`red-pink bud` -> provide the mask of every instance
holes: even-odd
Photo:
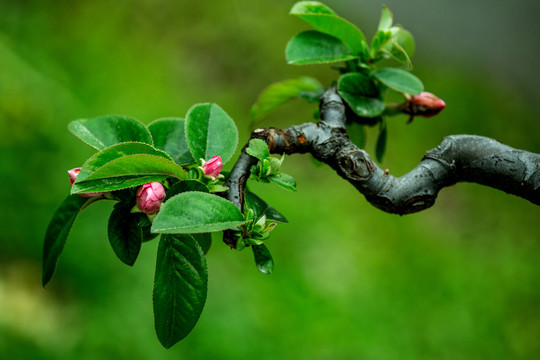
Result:
[[[411,96],[408,100],[408,107],[406,112],[412,115],[417,115],[428,118],[436,115],[444,109],[446,105],[444,101],[433,94],[428,92],[421,92],[420,94]]]
[[[217,178],[220,173],[222,169],[223,165],[222,160],[220,156],[215,156],[211,158],[211,159],[204,163],[202,167],[205,175],[210,177]]]
[[[68,173],[70,177],[70,183],[72,186],[78,176],[81,169],[79,166],[78,168],[74,168],[70,170],[68,170]]]
[[[70,170],[68,170],[68,173],[70,177],[70,184],[73,185],[80,172],[81,168],[79,166],[78,168],[74,168]],[[99,196],[104,194],[107,192],[98,192],[94,193],[87,193],[77,194],[83,197],[90,197]]]
[[[158,182],[154,182],[150,183],[147,183],[143,185],[138,189],[136,194],[137,198],[137,205],[139,209],[143,212],[147,214],[153,214],[159,211],[162,202],[165,198],[166,195],[165,190],[162,184]]]

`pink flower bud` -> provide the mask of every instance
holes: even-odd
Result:
[[[70,177],[70,184],[73,185],[80,172],[81,168],[79,166],[78,168],[74,168],[70,170],[68,170],[68,173]],[[87,193],[77,194],[83,197],[90,197],[99,196],[104,194],[107,192],[98,192],[94,193]]]
[[[139,209],[143,212],[147,214],[153,214],[159,211],[161,204],[164,199],[166,195],[165,190],[161,183],[157,182],[153,182],[151,183],[147,183],[143,185],[138,189],[136,194],[137,198],[137,205]]]
[[[72,186],[78,176],[81,169],[79,166],[78,168],[74,168],[68,171],[68,173],[70,177],[70,183]]]
[[[215,156],[208,160],[210,161],[204,162],[202,167],[205,175],[214,178],[218,177],[222,169],[223,165],[222,160],[220,156]]]
[[[417,115],[428,118],[436,115],[444,109],[446,105],[444,101],[433,94],[428,92],[421,92],[420,94],[411,96],[408,100],[406,112],[413,116]]]

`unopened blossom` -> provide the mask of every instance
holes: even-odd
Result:
[[[166,195],[165,190],[162,184],[158,182],[151,182],[143,185],[138,189],[136,194],[137,206],[141,211],[147,214],[153,214],[160,210],[161,204],[165,198]]]
[[[416,115],[424,117],[431,117],[436,115],[444,109],[446,105],[444,101],[433,94],[428,92],[421,92],[420,94],[411,96],[408,100],[409,112],[408,113],[412,115]]]
[[[223,167],[223,165],[222,160],[220,156],[214,156],[209,160],[205,162],[203,160],[203,164],[202,167],[203,171],[206,176],[214,179],[218,177]]]

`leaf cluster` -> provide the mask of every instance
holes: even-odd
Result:
[[[304,31],[291,38],[286,47],[285,56],[288,63],[295,65],[306,65],[329,64],[341,74],[335,83],[339,94],[347,104],[347,112],[348,126],[354,127],[351,138],[361,148],[365,142],[365,131],[354,124],[365,126],[379,125],[379,135],[376,154],[378,160],[382,162],[386,141],[387,128],[383,118],[394,114],[385,102],[386,92],[391,91],[402,94],[406,98],[424,91],[422,81],[409,72],[412,68],[411,58],[414,52],[414,41],[411,33],[398,25],[393,25],[393,15],[387,7],[383,6],[377,30],[370,42],[356,25],[341,17],[325,4],[315,1],[300,1],[291,8],[290,14],[306,22],[312,29]],[[302,98],[311,102],[317,102],[325,89],[315,78],[303,77],[276,82],[262,91],[251,111],[252,121],[259,121],[281,105],[295,98]],[[318,112],[313,115],[318,120]]]
[[[272,182],[287,190],[296,191],[296,182],[294,178],[286,173],[279,172],[285,156],[284,154],[279,158],[271,156],[267,145],[263,140],[257,139],[251,139],[246,152],[259,160],[257,164],[251,168],[251,174],[250,178],[256,181],[267,182]]]
[[[248,225],[249,239],[266,239],[275,222],[266,224],[259,218],[255,220],[252,209],[246,217],[233,203],[214,193],[224,191],[222,176],[212,179],[205,177],[196,159],[206,160],[219,155],[225,163],[233,156],[238,143],[238,133],[235,123],[222,108],[212,103],[195,104],[184,118],[169,117],[156,120],[146,126],[134,118],[114,115],[72,121],[68,127],[73,134],[97,150],[83,165],[71,189],[71,193],[55,212],[46,233],[44,245],[42,282],[44,286],[50,281],[73,224],[79,214],[92,203],[102,200],[115,201],[107,226],[108,240],[115,254],[122,262],[130,266],[134,265],[144,243],[160,236],[154,281],[153,300],[156,333],[163,346],[169,348],[188,334],[197,322],[205,303],[207,291],[207,269],[205,255],[211,244],[211,233]],[[166,190],[166,198],[157,214],[148,215],[140,211],[136,205],[137,187],[150,182],[160,182]],[[269,206],[260,200],[255,208],[266,219],[273,220],[277,211],[259,210]],[[280,214],[277,219],[285,219]]]

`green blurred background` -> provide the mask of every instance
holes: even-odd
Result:
[[[292,223],[277,228],[268,243],[277,267],[269,278],[256,271],[250,251],[231,252],[216,236],[208,256],[209,290],[207,305],[192,334],[168,351],[162,348],[154,336],[151,297],[157,241],[146,243],[134,268],[129,268],[116,259],[106,238],[106,223],[112,204],[99,202],[79,216],[52,281],[44,291],[40,284],[42,239],[49,219],[69,190],[67,170],[80,165],[94,152],[67,131],[68,121],[107,114],[127,114],[147,123],[162,116],[184,116],[192,104],[209,101],[219,103],[237,122],[243,144],[249,136],[249,110],[260,90],[272,82],[301,75],[314,75],[327,85],[336,75],[324,66],[293,67],[285,64],[284,48],[289,38],[308,26],[287,14],[294,1],[168,1],[162,0],[74,1],[0,0],[0,176],[2,193],[0,252],[0,359],[540,359],[540,208],[516,197],[474,184],[460,184],[442,191],[433,209],[404,217],[386,214],[370,206],[360,194],[326,167],[316,167],[306,155],[287,158],[284,171],[296,177],[299,191],[290,193],[270,185],[253,187],[259,195],[283,212]],[[540,136],[537,112],[540,94],[537,60],[540,54],[538,8],[534,1],[386,1],[396,20],[412,32],[417,42],[414,73],[423,79],[426,89],[445,99],[448,108],[436,118],[418,119],[408,127],[404,116],[390,119],[388,151],[382,165],[397,176],[407,172],[446,135],[466,133],[493,137],[512,146],[540,153]],[[377,0],[354,1],[336,0],[325,3],[355,23],[371,38],[383,3]],[[296,101],[280,110],[260,125],[282,127],[310,120],[314,107]],[[376,132],[370,129],[366,149],[373,154]]]

